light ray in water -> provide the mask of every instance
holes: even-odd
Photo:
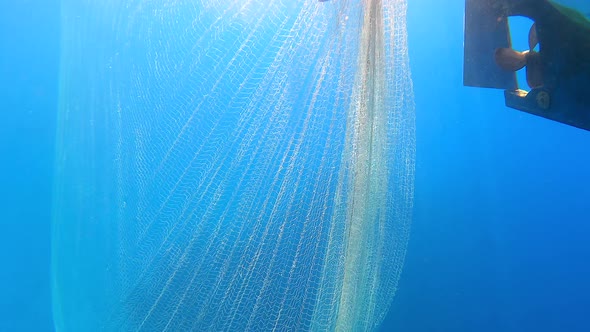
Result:
[[[414,172],[414,106],[408,61],[405,22],[405,0],[319,1],[134,1],[125,3],[64,0],[61,87],[53,229],[53,284],[55,324],[59,331],[105,330],[110,331],[373,330],[386,313],[395,292],[403,264],[411,219]]]

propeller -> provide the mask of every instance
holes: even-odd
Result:
[[[535,22],[529,30],[528,41],[529,50],[520,52],[510,48],[497,48],[494,55],[496,64],[505,70],[514,72],[519,70],[526,66],[526,76],[527,84],[532,88],[537,88],[543,86],[543,77],[542,64],[540,54],[534,50],[538,43],[536,24]]]

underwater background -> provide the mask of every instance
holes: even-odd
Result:
[[[501,92],[462,87],[463,1],[449,2],[418,0],[408,2],[408,27],[409,49],[416,104],[416,166],[414,216],[405,264],[393,303],[381,330],[388,331],[586,331],[590,328],[590,245],[587,240],[590,234],[590,167],[590,133],[505,108]],[[50,223],[58,86],[60,4],[55,0],[0,4],[0,115],[0,208],[0,264],[0,331],[53,331],[50,288]],[[528,22],[518,21],[512,33],[528,31]]]

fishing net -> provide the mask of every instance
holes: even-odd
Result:
[[[267,0],[116,1],[64,0],[62,6],[62,46],[60,99],[54,196],[52,268],[55,324],[58,331],[161,331],[374,330],[383,318],[394,295],[404,261],[411,219],[414,176],[414,105],[407,50],[405,0],[319,1]]]

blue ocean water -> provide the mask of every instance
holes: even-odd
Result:
[[[590,182],[589,158],[590,133],[504,108],[501,91],[473,89],[462,87],[463,6],[461,1],[451,4],[433,0],[409,1],[408,22],[410,57],[416,98],[417,158],[414,220],[405,266],[391,311],[383,326],[384,331],[586,331],[590,328],[590,286],[586,283],[590,276],[589,214]],[[59,2],[33,0],[1,5],[0,110],[0,154],[2,158],[0,177],[1,226],[0,257],[0,331],[51,331],[50,278],[50,226],[55,120],[57,109],[59,47]],[[519,28],[526,32],[528,28],[523,22]]]
[[[0,305],[0,331],[52,331],[52,317],[50,302],[50,214],[53,167],[55,121],[57,105],[59,45],[59,0],[43,1],[21,1],[17,3],[4,2],[0,4],[0,191]]]

